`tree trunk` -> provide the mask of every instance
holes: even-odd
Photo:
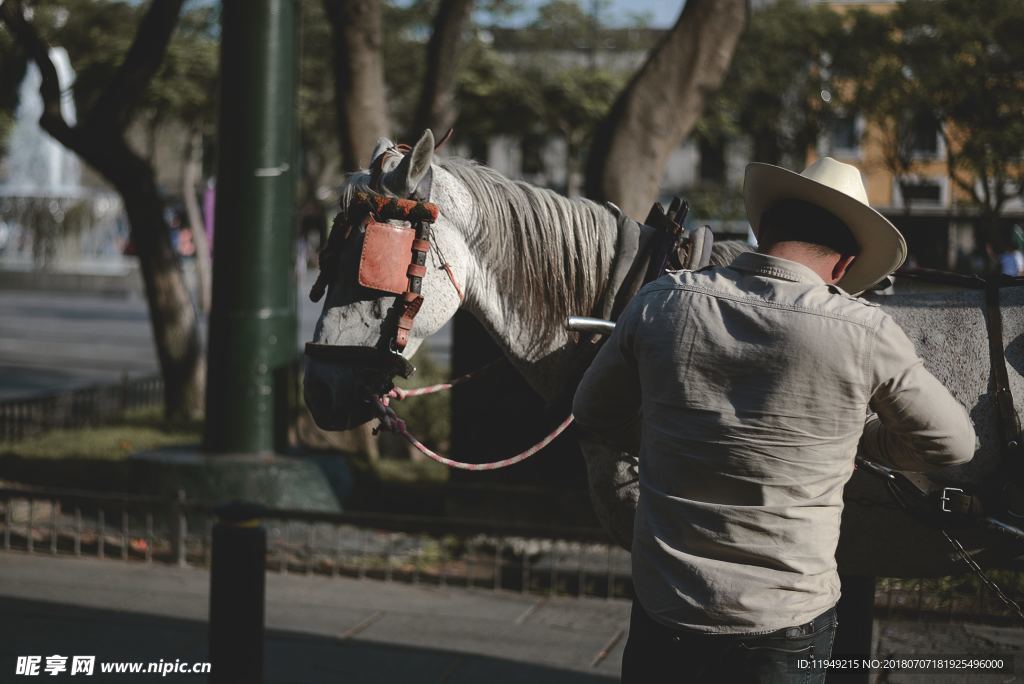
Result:
[[[133,153],[122,140],[108,142],[102,146],[102,159],[95,156],[98,150],[86,149],[79,152],[87,162],[103,174],[114,186],[122,197],[131,228],[131,238],[136,247],[144,283],[153,335],[164,384],[165,413],[169,420],[194,419],[202,417],[205,392],[205,358],[198,328],[197,314],[186,286],[178,255],[173,250],[170,238],[170,229],[163,217],[163,203],[159,195],[151,167]]]
[[[205,225],[196,195],[198,182],[201,174],[202,133],[198,130],[193,130],[189,135],[187,152],[183,169],[182,192],[195,247],[195,259],[199,310],[204,315],[209,314],[211,298],[211,253]]]
[[[438,139],[452,127],[457,117],[455,98],[456,77],[459,51],[465,26],[474,6],[473,0],[441,0],[433,25],[433,29],[427,48],[427,65],[423,84],[414,119],[407,135],[408,141],[417,140],[426,128],[432,129]]]
[[[378,138],[387,135],[389,127],[383,64],[381,53],[381,17],[380,0],[324,0],[324,9],[333,30],[335,103],[342,168],[346,172],[365,168]]]
[[[24,8],[18,0],[0,1],[0,19],[41,70],[40,94],[44,105],[39,125],[67,148],[75,152],[115,187],[122,197],[141,266],[157,353],[165,388],[165,413],[172,419],[201,416],[204,405],[205,362],[195,312],[186,287],[179,261],[170,244],[170,229],[163,217],[163,203],[158,193],[152,166],[129,148],[123,135],[133,118],[138,101],[161,64],[184,0],[152,0],[143,17],[127,54],[92,107],[71,127],[61,112],[61,89],[55,66],[49,58],[49,47],[25,16]]]
[[[620,95],[594,136],[587,167],[586,194],[594,200],[616,202],[628,215],[643,216],[656,197],[670,154],[685,138],[701,115],[706,98],[721,85],[749,12],[747,0],[688,0],[676,24],[652,51],[644,64]]]

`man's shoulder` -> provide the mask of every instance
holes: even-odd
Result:
[[[746,286],[739,272],[729,266],[709,266],[698,270],[680,270],[670,271],[642,288],[636,295],[649,298],[664,296],[672,291],[686,297],[688,292],[694,295],[717,297],[756,306],[764,306],[842,319],[871,328],[877,328],[881,321],[886,316],[878,303],[850,293],[838,286],[823,284],[818,285],[808,284],[803,287],[784,287],[793,283],[780,282],[778,287],[765,286],[764,281],[757,283],[755,287]]]
[[[881,306],[879,303],[866,299],[859,295],[852,294],[836,285],[829,284],[827,287],[830,293],[838,296],[848,301],[853,302],[859,305],[880,310]]]

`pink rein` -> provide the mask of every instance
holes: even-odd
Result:
[[[408,441],[416,450],[428,457],[448,467],[472,471],[486,471],[499,469],[511,466],[526,460],[543,449],[569,427],[573,421],[573,416],[569,415],[566,419],[544,438],[529,448],[513,456],[498,461],[483,463],[469,463],[454,460],[432,451],[408,431],[405,421],[398,416],[390,405],[391,400],[400,401],[407,398],[423,396],[447,390],[484,373],[498,364],[501,360],[490,363],[478,370],[444,383],[419,388],[409,389],[393,388],[387,395],[375,399],[379,414],[380,423],[377,430],[386,430],[398,434]]]

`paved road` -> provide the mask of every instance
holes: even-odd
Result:
[[[481,591],[449,590],[337,578],[269,574],[267,578],[266,684],[346,683],[363,684],[413,682],[455,684],[555,684],[597,684],[617,681],[629,608],[625,601],[547,599]],[[98,661],[204,661],[207,653],[208,574],[206,570],[104,560],[42,557],[10,552],[0,555],[0,681],[12,681],[17,655],[95,655]],[[131,681],[199,682],[203,676],[133,676]],[[124,675],[104,679],[97,674],[88,681],[128,681]]]
[[[157,364],[145,300],[139,296],[113,297],[81,293],[2,291],[0,295],[0,400],[42,394],[90,384],[116,382],[125,374],[133,377],[157,373]],[[299,295],[300,319],[297,335],[297,351],[311,336],[321,307],[305,297],[314,274],[304,274]],[[433,338],[428,351],[447,364],[450,346],[450,331],[445,329]]]

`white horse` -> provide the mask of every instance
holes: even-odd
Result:
[[[403,354],[411,358],[422,341],[439,329],[461,306],[480,321],[528,383],[547,401],[564,394],[573,377],[579,346],[562,326],[567,315],[592,313],[605,292],[616,259],[619,225],[615,210],[584,199],[567,199],[551,191],[507,179],[490,168],[460,159],[434,160],[433,136],[428,131],[408,154],[386,161],[379,190],[406,198],[431,174],[430,201],[440,208],[422,287],[424,301]],[[926,365],[971,412],[981,444],[972,462],[929,474],[932,487],[955,486],[972,489],[994,473],[1002,458],[988,351],[983,292],[965,291],[887,296],[882,305],[911,337]],[[848,486],[838,558],[841,572],[859,575],[928,576],[949,574],[964,569],[939,531],[902,512],[879,480],[858,468]],[[387,314],[395,298],[357,285],[360,236],[355,233],[340,254],[313,340],[318,344],[375,347],[394,323]],[[374,418],[372,396],[390,388],[389,371],[355,362],[332,362],[310,359],[305,376],[305,400],[319,426],[329,430],[346,430]],[[579,438],[588,469],[593,504],[599,519],[616,542],[629,549],[637,491],[636,458]],[[1004,340],[1013,397],[1024,398],[1024,287],[1003,290]],[[1010,555],[1007,545],[985,533],[966,531],[960,537],[982,565],[1004,563]],[[343,190],[346,198],[370,184],[369,172],[353,174]],[[724,243],[715,246],[720,262],[743,247]],[[446,261],[465,296],[462,301],[443,265]],[[382,139],[374,156],[393,146]]]

